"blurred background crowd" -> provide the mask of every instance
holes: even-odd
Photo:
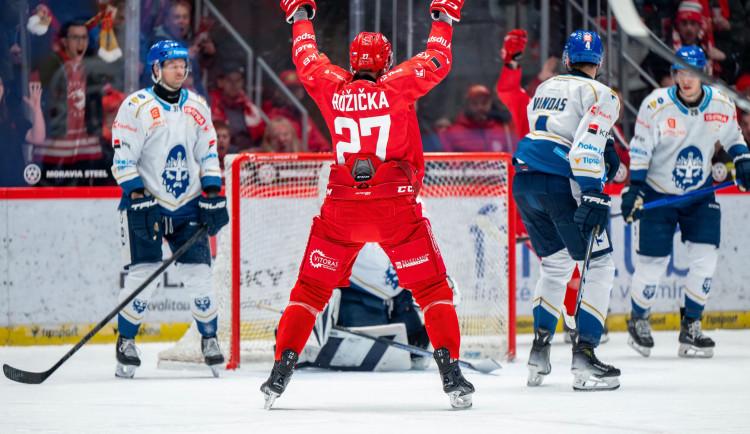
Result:
[[[240,152],[330,152],[330,135],[319,112],[303,88],[292,63],[291,30],[275,0],[0,0],[0,154],[0,187],[39,186],[95,186],[116,185],[109,170],[112,164],[111,128],[119,106],[130,92],[153,84],[144,65],[149,47],[158,40],[174,39],[190,49],[191,71],[185,86],[207,99],[217,131],[219,155]],[[450,76],[421,100],[417,109],[425,152],[513,152],[524,127],[516,126],[502,91],[515,86],[532,96],[537,84],[564,71],[560,59],[567,35],[574,29],[597,30],[605,42],[605,59],[599,79],[619,92],[624,107],[614,136],[624,163],[639,103],[653,88],[672,85],[669,63],[621,34],[605,0],[490,0],[467,2],[453,39],[454,60]],[[700,45],[708,55],[710,75],[750,96],[750,0],[634,0],[641,18],[657,38],[674,51],[684,45]],[[392,42],[396,64],[424,49],[431,22],[426,3],[418,0],[317,0],[318,12],[314,21],[318,45],[336,65],[347,66],[349,43],[360,30],[383,32]],[[510,65],[502,52],[505,35],[515,29],[527,30],[528,40],[522,55]],[[750,114],[738,112],[739,122],[747,141],[750,137]],[[731,173],[731,160],[720,153],[715,162]],[[626,170],[615,182],[627,182]],[[520,82],[509,80],[510,74],[520,75]]]

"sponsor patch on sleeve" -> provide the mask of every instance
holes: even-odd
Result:
[[[588,133],[595,134],[599,133],[598,132],[598,125],[594,124],[589,124],[587,129]]]

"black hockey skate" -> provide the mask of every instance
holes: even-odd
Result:
[[[472,407],[472,395],[475,391],[474,386],[463,377],[459,364],[457,359],[451,359],[449,350],[444,346],[434,351],[434,357],[438,366],[443,386],[443,390],[449,397],[452,408],[458,410],[468,409]]]
[[[619,380],[620,370],[602,362],[595,355],[593,345],[587,342],[580,342],[573,347],[573,356],[572,360],[571,371],[574,375],[573,389],[578,391],[616,390],[620,385]]]
[[[539,386],[543,382],[543,378],[551,372],[550,355],[551,344],[550,343],[552,335],[550,331],[544,328],[539,328],[534,331],[535,336],[530,353],[529,360],[527,364],[529,372],[527,382],[527,386],[532,387]]]
[[[651,349],[654,347],[654,342],[651,333],[651,327],[648,318],[639,318],[632,316],[627,320],[627,330],[629,335],[627,343],[639,353],[645,357],[649,357]]]
[[[706,336],[702,333],[701,319],[693,319],[684,317],[681,322],[681,329],[679,337],[680,345],[678,351],[678,356],[689,358],[711,358],[713,355],[713,350],[715,346],[715,342],[710,338]]]
[[[201,344],[201,349],[206,363],[211,369],[214,377],[219,377],[219,365],[224,364],[224,358],[221,352],[216,335],[209,337],[202,337]]]
[[[118,363],[117,363],[115,375],[121,378],[133,378],[135,371],[135,369],[141,365],[141,361],[139,357],[139,351],[136,347],[133,339],[129,339],[118,336],[116,347],[116,356]]]
[[[268,410],[273,404],[276,398],[283,393],[293,373],[293,370],[299,358],[297,353],[290,349],[287,349],[282,352],[280,361],[275,361],[270,375],[267,381],[263,383],[260,389],[264,394],[265,402],[264,408]]]

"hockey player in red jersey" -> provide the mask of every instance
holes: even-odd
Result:
[[[316,316],[323,310],[334,288],[347,285],[355,258],[366,242],[378,242],[393,263],[402,286],[410,290],[424,313],[426,326],[445,391],[454,409],[471,408],[474,387],[462,375],[458,362],[460,339],[458,319],[452,302],[452,292],[446,280],[446,270],[428,220],[422,216],[421,207],[416,201],[424,173],[424,160],[414,103],[447,76],[451,66],[452,21],[460,21],[460,11],[464,0],[432,0],[430,12],[434,20],[425,51],[391,69],[392,59],[391,45],[382,34],[362,32],[356,37],[350,48],[350,72],[334,65],[318,49],[311,21],[317,9],[313,0],[282,0],[281,6],[293,28],[293,59],[303,85],[319,107],[332,135],[335,158],[320,215],[314,218],[298,279],[290,295],[290,301],[280,321],[277,335],[275,363],[269,378],[261,387],[268,409],[285,389],[292,374],[292,370],[313,328]]]

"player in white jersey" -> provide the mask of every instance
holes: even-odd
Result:
[[[720,241],[720,208],[713,193],[701,195],[674,204],[643,211],[640,207],[643,203],[679,195],[712,185],[711,164],[717,140],[734,159],[737,183],[741,189],[750,189],[750,155],[738,125],[735,105],[726,94],[713,87],[701,84],[700,79],[678,64],[674,64],[671,70],[677,86],[654,90],[641,104],[631,145],[631,184],[622,191],[622,213],[627,223],[635,222],[637,260],[631,286],[632,315],[628,322],[629,344],[644,356],[648,356],[653,345],[648,318],[662,277],[667,267],[672,249],[675,230],[679,223],[682,241],[688,245],[689,267],[681,310],[681,328],[678,355],[685,357],[712,357],[714,341],[702,334],[701,320],[711,287],[711,282],[718,256],[717,251]],[[694,67],[702,69],[707,65],[703,50],[694,46],[687,46],[677,50],[677,56]]]
[[[549,360],[550,344],[562,309],[566,288],[577,263],[582,267],[591,233],[598,229],[577,319],[579,333],[578,342],[574,343],[571,371],[574,375],[573,389],[578,390],[612,390],[619,387],[619,370],[598,360],[593,351],[600,341],[614,278],[614,265],[611,255],[612,249],[607,231],[610,197],[602,192],[605,180],[615,176],[620,161],[613,147],[607,145],[609,133],[619,115],[619,100],[613,91],[593,78],[601,64],[603,52],[601,38],[594,32],[576,31],[568,38],[562,60],[570,73],[551,78],[539,86],[527,109],[530,133],[520,141],[514,159],[513,194],[535,251],[541,258],[541,270],[533,298],[534,338],[528,364],[529,371],[528,386],[538,386],[551,369]]]
[[[368,327],[367,334],[379,336],[392,336],[396,333],[405,333],[406,343],[427,349],[430,343],[425,327],[411,293],[400,286],[396,270],[383,250],[377,243],[366,243],[358,255],[352,268],[349,286],[337,289],[323,312],[318,316],[314,329],[297,363],[298,367],[310,366],[333,369],[367,371],[399,370],[424,367],[429,360],[419,356],[411,355],[395,349],[397,360],[385,354],[387,347],[367,339],[343,332],[337,332],[335,337],[330,337],[330,325],[335,324],[346,327]],[[454,304],[457,299],[454,287]],[[393,324],[398,324],[400,328],[394,328]]]
[[[112,173],[124,192],[119,206],[123,264],[129,271],[118,299],[123,301],[162,264],[162,238],[166,239],[172,251],[176,251],[204,225],[208,226],[208,234],[214,236],[228,221],[225,197],[219,195],[222,183],[216,147],[216,136],[211,120],[209,108],[203,98],[181,87],[189,71],[188,51],[175,41],[161,41],[152,46],[147,57],[155,85],[131,94],[122,103],[112,127],[114,154]],[[201,346],[205,362],[213,368],[224,361],[216,339],[217,319],[217,303],[211,281],[209,236],[205,237],[190,247],[175,264],[191,301],[191,310],[203,337]],[[158,284],[155,280],[118,315],[117,367],[116,376],[131,378],[140,362],[134,341],[145,313],[150,296]]]

